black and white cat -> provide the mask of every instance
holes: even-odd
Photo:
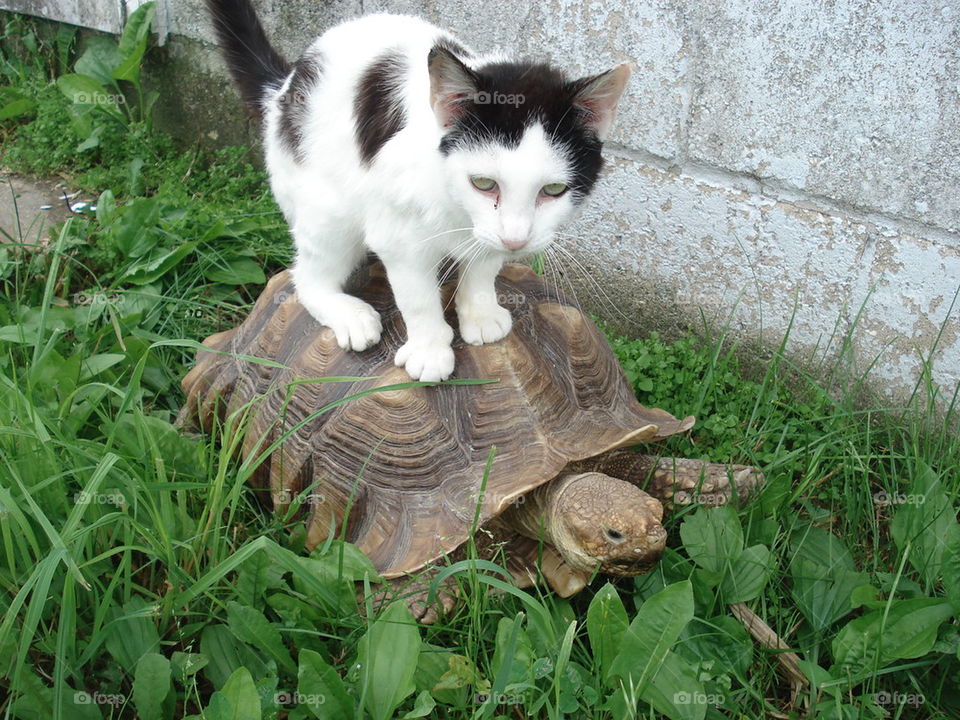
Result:
[[[291,227],[297,253],[292,271],[300,302],[322,324],[332,329],[341,348],[363,351],[380,341],[380,317],[368,304],[343,292],[343,283],[369,250],[382,260],[408,335],[395,360],[412,378],[431,382],[448,378],[454,369],[453,330],[444,320],[436,272],[446,257],[459,262],[459,282],[455,300],[461,338],[472,345],[497,341],[511,330],[511,314],[498,304],[493,282],[503,263],[543,250],[592,189],[602,164],[600,149],[616,115],[616,106],[631,72],[625,63],[601,74],[572,81],[552,66],[473,53],[449,33],[413,16],[375,14],[344,22],[321,34],[292,67],[272,49],[249,0],[206,0],[227,62],[248,106],[263,119],[267,165],[274,194]]]

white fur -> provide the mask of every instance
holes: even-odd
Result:
[[[292,229],[297,254],[292,272],[300,301],[319,322],[332,328],[341,347],[361,351],[380,341],[380,317],[369,305],[342,292],[343,283],[369,248],[382,259],[409,336],[394,359],[416,380],[435,381],[448,378],[454,369],[453,330],[444,322],[436,271],[445,256],[461,260],[456,305],[462,339],[473,344],[497,341],[510,332],[510,313],[497,303],[493,282],[504,261],[546,248],[556,229],[575,210],[570,195],[545,199],[539,190],[548,183],[569,183],[567,163],[547,141],[539,124],[529,128],[518,147],[508,150],[494,143],[480,150],[455,151],[445,158],[438,150],[443,132],[430,103],[430,82],[426,58],[437,40],[451,35],[415,17],[374,14],[333,27],[313,43],[307,52],[322,55],[322,75],[317,89],[308,95],[308,118],[303,141],[304,160],[298,163],[278,135],[280,104],[268,97],[265,118],[266,158],[274,194]],[[403,88],[404,128],[385,144],[369,167],[362,164],[355,138],[354,99],[359,78],[379,55],[398,48],[411,60]],[[501,188],[500,202],[471,186],[471,175],[496,178]],[[519,251],[507,250],[503,241],[528,243]]]

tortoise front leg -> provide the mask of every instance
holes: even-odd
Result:
[[[736,491],[738,503],[744,503],[765,481],[763,473],[755,466],[715,463],[689,458],[660,457],[652,455],[645,455],[625,448],[608,452],[601,456],[583,461],[576,465],[577,469],[604,473],[627,481],[641,488],[667,505],[687,505],[693,503],[711,506],[728,504]]]

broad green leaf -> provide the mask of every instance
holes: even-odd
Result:
[[[473,686],[482,681],[482,675],[477,668],[474,662],[465,656],[451,653],[446,655],[447,661],[447,669],[436,681],[431,689],[436,691],[447,690],[454,690]],[[506,629],[511,632],[515,623],[513,619],[501,618],[501,628],[506,621]],[[499,667],[501,663],[496,661],[503,659],[495,657],[494,666]],[[501,634],[498,630],[498,639]]]
[[[231,675],[221,690],[216,692],[211,696],[209,704],[204,713],[206,720],[262,720],[260,695],[249,671],[244,667],[239,667]]]
[[[896,660],[919,657],[929,652],[935,642],[939,626],[953,615],[953,609],[948,601],[930,598],[914,599],[895,601],[889,609],[876,610],[853,620],[841,629],[832,643],[836,671],[831,669],[833,675],[857,675],[863,672],[871,672],[883,667]]]
[[[268,606],[277,612],[286,623],[296,625],[305,624],[316,624],[322,622],[325,616],[313,605],[298,597],[282,592],[277,592],[266,595],[266,602]]]
[[[171,690],[171,669],[169,659],[157,653],[148,653],[140,658],[135,671],[133,685],[133,700],[140,720],[158,720],[164,716],[163,709],[163,702]]]
[[[311,650],[305,649],[299,653],[298,690],[301,705],[305,705],[312,715],[321,720],[346,718],[354,715],[355,705],[338,673],[317,653]]]
[[[688,515],[681,525],[680,532],[683,545],[691,559],[699,566],[711,572],[724,572],[743,550],[743,538],[741,526],[736,511],[732,506],[727,505],[714,508],[701,507],[693,515]]]
[[[814,687],[817,688],[822,685],[829,683],[835,679],[825,668],[811,661],[800,659],[796,662],[801,670]],[[836,685],[833,690],[828,692],[836,693]]]
[[[171,270],[196,249],[198,243],[195,241],[180,244],[171,249],[157,250],[150,256],[136,263],[125,272],[122,279],[126,282],[136,285],[144,285],[155,281]]]
[[[90,356],[83,358],[79,380],[84,381],[96,376],[126,359],[126,355],[117,353],[104,353]]]
[[[139,86],[141,63],[148,44],[150,28],[155,12],[155,6],[153,2],[149,2],[141,6],[130,15],[121,36],[118,48],[118,63],[112,74],[115,79],[129,81]]]
[[[55,717],[54,702],[56,698],[54,689],[45,685],[30,669],[26,668],[19,673],[17,685],[18,696],[10,702],[11,717],[15,717],[21,720],[48,720]],[[102,720],[103,715],[92,694],[83,689],[75,691],[68,686],[64,686],[59,700],[62,708],[69,709],[69,720]],[[122,697],[107,693],[109,698]]]
[[[86,38],[84,52],[74,65],[76,73],[89,76],[105,86],[112,83],[114,70],[119,63],[119,58],[117,42],[111,37],[100,35],[91,35]]]
[[[242,605],[257,606],[265,596],[268,590],[281,587],[284,569],[275,565],[266,551],[260,551],[249,557],[241,566],[237,574],[236,589],[237,599]]]
[[[436,703],[431,695],[428,691],[421,691],[418,695],[415,701],[414,708],[403,716],[403,720],[413,720],[417,718],[426,717],[432,712],[436,705]]]
[[[108,91],[104,86],[89,76],[77,74],[67,74],[59,77],[56,82],[57,86],[64,95],[72,101],[75,105],[100,108],[121,118],[121,113],[117,104],[117,96],[115,92]]]
[[[721,582],[720,590],[726,603],[746,602],[759,596],[766,584],[774,568],[774,559],[769,549],[763,545],[755,545],[744,550],[735,558],[730,569]]]
[[[504,678],[505,684],[527,681],[531,676],[532,667],[536,659],[528,633],[522,626],[522,616],[510,618],[501,618],[498,623],[492,667],[496,676],[500,677],[501,672],[508,662],[510,667],[509,674]],[[464,662],[469,669],[469,673],[462,673],[461,678],[467,681],[457,687],[475,685],[481,676],[473,662],[462,656],[454,656],[450,659],[452,672],[455,659]]]
[[[602,678],[607,679],[611,664],[619,651],[621,639],[630,624],[622,601],[616,590],[610,583],[606,583],[592,599],[587,611],[586,625],[591,648]]]
[[[127,205],[117,209],[117,223],[111,226],[109,237],[118,251],[125,257],[138,258],[150,250],[160,239],[158,234],[151,231],[158,225],[161,212],[160,200],[156,197],[137,198]]]
[[[227,603],[227,619],[229,628],[237,638],[265,652],[276,661],[279,665],[292,674],[297,673],[297,667],[283,643],[279,630],[257,609],[231,601]]]
[[[354,545],[335,540],[322,552],[316,550],[308,557],[299,557],[298,562],[314,576],[326,580],[345,580],[350,582],[361,581],[366,575],[372,579],[378,577],[377,571],[368,557]]]
[[[77,145],[76,150],[79,154],[88,151],[100,146],[100,137],[105,128],[101,126],[93,129],[86,139]]]
[[[891,535],[902,553],[910,545],[909,561],[926,583],[928,588],[932,588],[939,579],[943,555],[950,529],[956,522],[956,512],[939,479],[932,469],[926,466],[915,469],[915,474],[905,493],[897,495],[898,507],[890,526]]]
[[[706,619],[694,617],[681,634],[680,640],[673,650],[691,662],[718,668],[731,677],[747,675],[753,657],[754,643],[742,624],[727,614]]]
[[[101,193],[97,201],[96,217],[99,224],[103,226],[113,219],[117,207],[114,193],[109,188]]]
[[[416,689],[421,691],[425,690],[429,691],[436,701],[448,705],[462,705],[466,694],[465,685],[458,685],[449,689],[440,688],[440,682],[446,682],[447,675],[453,668],[453,658],[461,658],[471,664],[473,663],[463,656],[459,656],[445,649],[423,643],[421,647],[417,668],[414,678]]]
[[[172,655],[170,660],[172,675],[181,685],[186,685],[191,677],[208,664],[209,660],[206,656],[200,653],[186,653],[179,651],[175,651]]]
[[[947,598],[951,603],[956,613],[960,616],[960,524],[954,523],[948,532],[943,555],[943,580]]]
[[[361,694],[364,698],[365,707],[375,720],[386,720],[391,717],[396,709],[415,689],[413,678],[416,670],[421,643],[419,630],[407,607],[402,602],[395,602],[372,624],[359,643],[358,660],[361,678]]]
[[[15,118],[30,112],[36,107],[36,103],[30,98],[18,90],[8,87],[0,87],[0,121]]]
[[[802,555],[796,555],[790,566],[792,585],[791,594],[799,609],[815,631],[822,632],[836,621],[851,611],[854,607],[852,594],[854,590],[869,583],[869,578],[866,574],[851,571],[836,562],[832,567],[815,562]]]
[[[155,608],[142,599],[135,598],[130,600],[120,608],[113,608],[109,614],[111,620],[104,628],[106,649],[122,668],[135,668],[142,655],[157,652],[160,642],[159,634],[152,618]]]
[[[668,652],[663,658],[652,682],[640,691],[640,698],[649,703],[657,710],[673,720],[703,720],[706,713],[708,696],[698,677],[697,669],[676,653]]]
[[[276,671],[268,666],[258,652],[237,639],[227,626],[219,624],[206,627],[202,632],[200,645],[201,653],[210,660],[203,670],[203,675],[216,687],[223,686],[231,674],[241,666],[248,668],[254,678],[262,678]]]
[[[670,649],[693,616],[693,594],[690,582],[686,580],[668,586],[645,601],[621,638],[620,649],[610,666],[609,674],[620,678],[621,682],[635,688],[642,695],[647,686],[655,677]]]
[[[252,259],[244,257],[233,257],[225,260],[220,259],[216,265],[211,265],[204,270],[204,275],[210,280],[232,285],[247,284],[260,284],[265,282],[265,275],[260,265]]]
[[[850,553],[839,538],[821,528],[811,525],[796,531],[791,538],[791,551],[795,557],[801,557],[828,569],[839,568],[852,571],[857,569]]]

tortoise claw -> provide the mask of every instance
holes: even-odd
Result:
[[[406,602],[414,619],[421,624],[430,625],[453,612],[457,604],[457,586],[454,578],[447,578],[440,585],[433,602],[428,602],[433,578],[415,579],[400,577],[388,581],[388,584],[377,590],[373,596],[373,606],[376,611],[393,601],[401,599]],[[363,596],[361,592],[357,600],[360,607],[364,608]]]

